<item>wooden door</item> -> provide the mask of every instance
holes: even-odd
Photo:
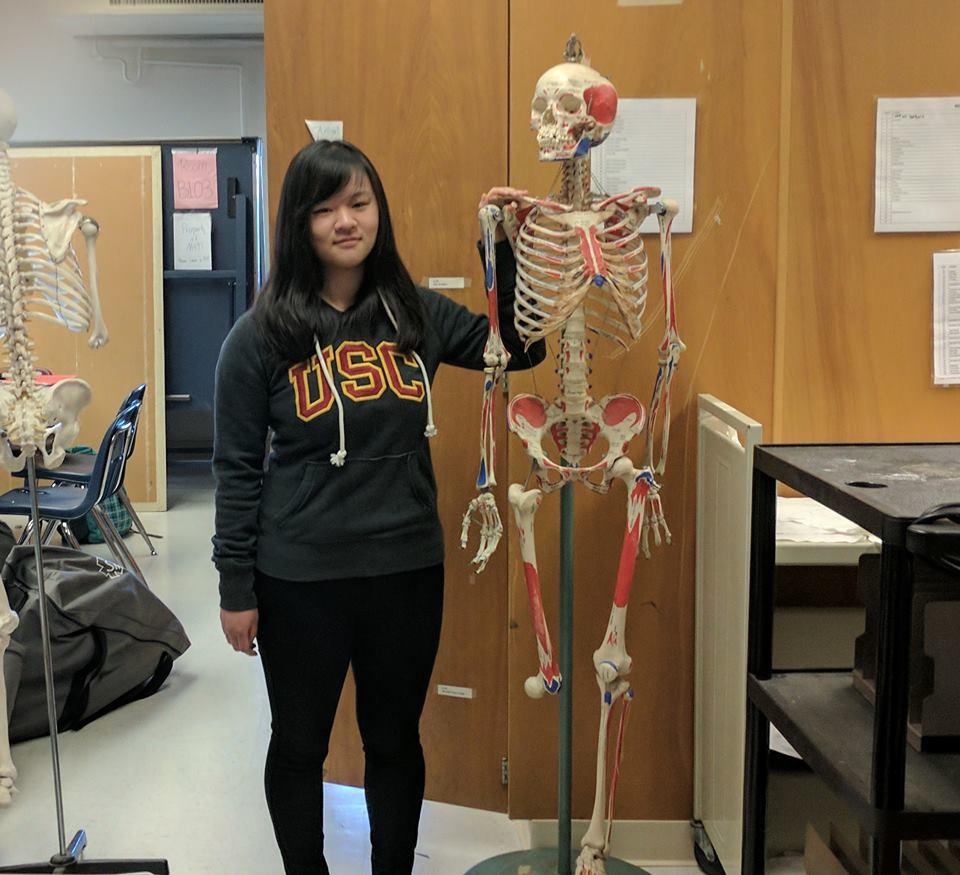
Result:
[[[454,3],[447,0],[397,0],[350,5],[336,0],[291,0],[265,5],[265,34],[270,210],[275,215],[283,174],[292,155],[310,141],[304,119],[343,120],[345,138],[363,148],[383,177],[399,247],[414,280],[422,284],[428,276],[468,277],[469,288],[448,293],[477,312],[484,309],[483,284],[477,251],[476,205],[481,192],[506,180],[507,0]],[[506,810],[506,792],[500,780],[500,760],[507,752],[506,683],[506,543],[481,577],[471,574],[468,555],[458,548],[460,518],[473,495],[479,452],[480,374],[449,369],[440,372],[433,395],[439,434],[431,443],[447,546],[445,615],[440,652],[422,725],[427,762],[427,798],[492,810]],[[327,779],[340,783],[362,784],[363,760],[355,723],[352,683],[347,682],[327,762]],[[437,695],[438,683],[474,690],[472,700]],[[501,508],[506,506],[503,488],[499,489]]]
[[[628,725],[616,815],[624,819],[683,820],[692,813],[693,632],[697,393],[708,391],[758,420],[765,421],[771,406],[779,139],[780,6],[763,0],[729,0],[661,6],[586,5],[576,0],[527,0],[510,4],[510,182],[538,194],[548,192],[557,167],[539,164],[529,121],[530,101],[539,75],[562,59],[566,39],[575,31],[594,67],[613,81],[621,98],[696,97],[697,112],[694,234],[673,238],[680,334],[687,345],[674,386],[673,422],[662,500],[674,543],[654,549],[652,560],[638,562],[627,626],[627,648],[635,663],[631,678],[637,694]],[[573,817],[589,818],[594,795],[599,701],[591,655],[600,644],[610,608],[627,507],[623,488],[617,483],[606,497],[575,489]],[[510,566],[510,817],[556,817],[556,708],[553,700],[530,701],[521,684],[536,668],[534,639],[515,545]],[[593,359],[592,395],[629,391],[648,404],[657,367],[656,349],[664,329],[656,266],[657,239],[646,238],[651,252],[651,280],[644,337],[626,356]],[[547,496],[537,517],[537,541],[547,617],[555,631],[559,497]],[[551,399],[557,390],[551,369],[513,378],[511,391],[534,391]],[[511,443],[510,479],[523,483],[529,467],[523,454]],[[631,458],[642,463],[643,440],[631,444]]]
[[[111,339],[101,350],[90,350],[86,335],[73,334],[60,326],[38,320],[30,322],[30,337],[35,341],[38,364],[57,373],[75,374],[91,384],[93,400],[81,415],[80,442],[97,448],[107,426],[115,418],[118,406],[136,384],[148,383],[135,451],[127,467],[125,487],[134,503],[143,510],[166,510],[166,460],[164,434],[164,397],[160,166],[160,147],[52,147],[10,150],[13,182],[51,204],[68,196],[87,199],[83,211],[100,222],[101,230],[96,246],[100,302]],[[77,233],[72,241],[85,277],[89,277],[82,235]]]

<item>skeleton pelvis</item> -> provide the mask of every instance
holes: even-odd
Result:
[[[66,450],[74,443],[79,432],[79,412],[90,403],[92,395],[89,385],[84,380],[69,378],[48,386],[30,383],[24,396],[18,397],[10,384],[0,385],[0,421],[5,432],[0,437],[0,466],[11,471],[21,471],[25,465],[27,456],[39,451],[43,467],[54,468],[62,462]]]
[[[598,487],[609,480],[608,472],[616,459],[628,453],[630,440],[644,429],[645,421],[645,408],[634,396],[623,394],[606,396],[597,403],[589,399],[582,412],[567,411],[560,398],[549,404],[537,395],[520,394],[513,399],[508,408],[508,423],[510,430],[520,438],[527,453],[534,462],[539,477],[548,479],[546,485],[573,479]],[[542,445],[544,436],[549,433],[561,458],[567,461],[566,465],[549,460]],[[608,449],[600,461],[583,465],[600,436],[606,440]],[[590,477],[599,473],[603,476],[601,483]],[[554,478],[547,477],[552,471]]]

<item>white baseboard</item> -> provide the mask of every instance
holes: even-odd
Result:
[[[688,820],[677,821],[617,820],[614,825],[611,840],[610,856],[639,865],[675,866],[679,867],[696,865],[693,855],[692,829]],[[520,833],[521,841],[531,848],[557,846],[557,820],[518,820],[513,822]],[[588,820],[574,820],[571,826],[571,846],[577,848],[589,824]]]

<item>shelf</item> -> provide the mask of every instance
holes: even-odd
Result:
[[[754,461],[755,469],[787,485],[842,515],[890,545],[903,547],[906,530],[915,519],[931,507],[957,500],[960,480],[960,443],[940,444],[783,445],[761,445],[756,448]]]
[[[774,675],[770,680],[760,681],[750,674],[748,678],[748,697],[777,728],[808,764],[836,791],[850,800],[865,828],[874,833],[881,829],[887,829],[903,838],[960,838],[960,754],[922,754],[906,747],[905,811],[881,812],[873,809],[869,795],[873,738],[874,708],[853,689],[849,671],[839,672],[793,672]]]
[[[202,280],[216,279],[231,280],[236,279],[237,275],[235,270],[165,270],[163,273],[163,279]]]

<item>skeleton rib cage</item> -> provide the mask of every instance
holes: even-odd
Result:
[[[598,213],[555,213],[537,205],[526,217],[518,231],[515,249],[517,268],[515,323],[520,335],[528,345],[561,329],[578,305],[583,304],[587,330],[608,339],[626,349],[640,337],[647,294],[648,260],[639,228],[628,212],[616,206]],[[598,285],[596,278],[601,272],[606,274],[605,281]]]
[[[59,253],[51,251],[44,233],[43,203],[33,193],[17,188],[14,203],[14,230],[16,242],[16,256],[23,288],[21,299],[25,311],[38,318],[61,324],[75,332],[86,331],[95,320],[94,310],[86,291],[78,260],[72,243],[68,243],[60,259],[54,260]],[[85,218],[76,214],[69,216],[69,223],[78,227]]]

